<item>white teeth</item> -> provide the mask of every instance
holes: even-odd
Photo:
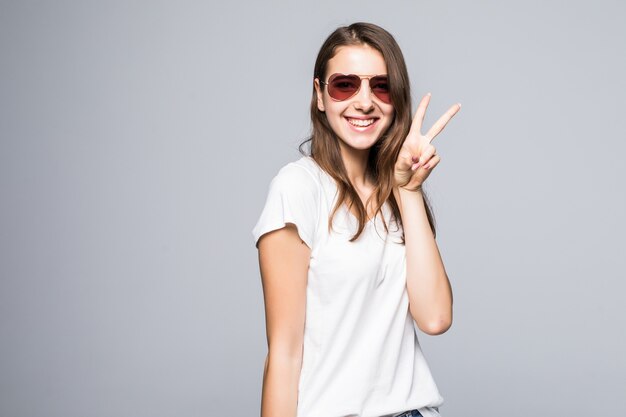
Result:
[[[376,120],[372,119],[363,120],[361,119],[355,119],[347,118],[350,124],[360,127],[365,127],[371,125]]]

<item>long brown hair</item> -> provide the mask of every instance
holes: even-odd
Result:
[[[384,202],[389,201],[392,212],[392,220],[402,226],[400,210],[393,194],[394,172],[394,165],[411,125],[412,117],[409,77],[403,55],[397,43],[391,34],[379,26],[369,23],[358,22],[347,26],[337,28],[325,41],[319,51],[314,68],[314,78],[325,79],[328,61],[335,55],[339,47],[351,45],[367,45],[379,51],[382,55],[386,64],[389,82],[391,101],[395,111],[392,123],[371,148],[368,156],[367,173],[374,180],[375,186],[372,196],[376,197],[375,215],[381,213],[386,233],[389,229],[381,212]],[[332,227],[332,219],[341,205],[345,202],[349,209],[356,206],[358,225],[358,229],[351,242],[357,239],[364,229],[367,219],[367,211],[358,194],[349,179],[342,159],[337,136],[330,126],[325,113],[318,109],[316,91],[313,87],[310,111],[311,111],[312,131],[311,136],[299,145],[299,150],[303,155],[312,157],[322,169],[328,173],[336,181],[339,192],[337,201],[328,220],[329,232]],[[431,231],[436,235],[434,220],[428,199],[423,193],[424,202]],[[310,156],[303,150],[303,146],[310,141]],[[401,237],[404,244],[404,230]]]

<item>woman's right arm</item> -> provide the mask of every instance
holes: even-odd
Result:
[[[264,295],[268,352],[264,368],[261,408],[261,417],[296,417],[299,379],[302,361],[306,300],[307,275],[310,257],[310,249],[301,239],[294,224],[288,223],[285,227],[267,233],[260,237],[258,245],[260,269]]]

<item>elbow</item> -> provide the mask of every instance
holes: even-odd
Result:
[[[267,359],[266,357],[267,367],[271,364],[274,365],[294,367],[301,368],[303,357],[303,349],[301,345],[299,346],[295,346],[273,346],[268,349]]]
[[[452,324],[451,320],[440,320],[436,321],[421,325],[417,324],[420,330],[429,335],[433,336],[440,335],[446,332],[450,328]]]
[[[423,332],[429,335],[433,336],[440,335],[444,333],[449,330],[452,324],[452,316],[440,316],[436,318],[426,319],[422,320],[418,320],[416,315],[412,314],[418,328]]]

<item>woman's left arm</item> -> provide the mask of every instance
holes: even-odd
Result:
[[[405,239],[406,257],[406,278],[410,312],[419,329],[430,335],[438,335],[448,330],[452,323],[452,290],[433,234],[428,219],[422,192],[422,184],[439,162],[440,158],[431,142],[443,129],[449,121],[460,109],[460,104],[453,105],[431,128],[426,134],[420,133],[424,117],[431,95],[427,94],[419,104],[408,135],[401,148],[394,169],[395,184],[393,191],[400,210]]]

